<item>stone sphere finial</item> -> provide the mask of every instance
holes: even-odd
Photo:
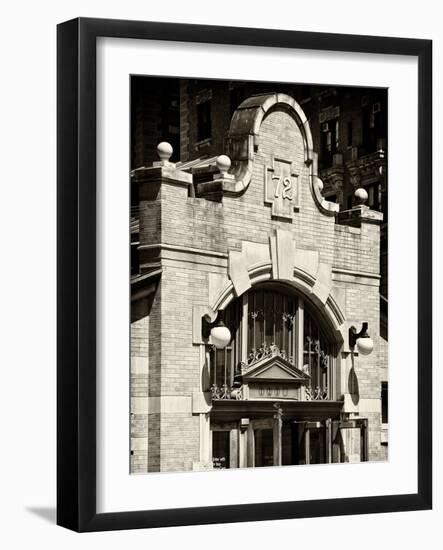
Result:
[[[231,166],[231,162],[230,158],[226,155],[221,155],[216,158],[216,164],[218,169],[221,174],[226,174]]]
[[[356,200],[359,204],[364,204],[368,199],[368,195],[367,191],[363,188],[359,188],[355,191],[354,196]]]
[[[157,149],[157,153],[162,162],[163,161],[168,162],[173,153],[173,149],[171,145],[167,142],[162,142],[158,144]]]

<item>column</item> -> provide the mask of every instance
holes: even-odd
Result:
[[[361,424],[361,428],[362,434],[361,434],[363,441],[361,453],[361,461],[368,461],[368,448],[369,450],[368,441],[368,420],[364,419]]]
[[[253,424],[254,423],[250,422],[247,429],[247,466],[250,467],[254,467],[255,465],[255,440],[253,426]]]
[[[281,408],[277,402],[274,405],[276,412],[273,417],[273,462],[274,466],[282,466],[282,416],[283,412]]]
[[[325,453],[326,463],[331,463],[332,461],[332,422],[331,418],[327,418],[325,422],[325,435],[326,451]]]
[[[239,426],[239,467],[244,468],[248,466],[248,436],[249,418],[241,418]]]

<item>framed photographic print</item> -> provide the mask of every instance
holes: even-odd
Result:
[[[90,531],[429,509],[432,504],[432,422],[431,102],[431,41],[425,40],[79,18],[58,26],[58,524],[79,531]]]

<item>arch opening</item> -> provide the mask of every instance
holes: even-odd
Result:
[[[229,393],[239,382],[243,373],[266,358],[279,357],[307,379],[304,398],[316,400],[331,400],[336,398],[336,390],[334,386],[336,357],[339,345],[335,333],[316,306],[302,293],[286,282],[274,281],[257,283],[242,295],[232,300],[224,310],[224,320],[231,333],[231,341],[225,349],[212,351],[211,388],[214,398],[229,398]]]

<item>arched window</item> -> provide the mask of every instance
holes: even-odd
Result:
[[[266,288],[259,288],[248,293],[248,337],[247,358],[248,362],[253,361],[261,351],[272,346],[277,346],[281,354],[295,365],[295,355],[296,347],[294,326],[298,307],[298,301],[297,296]]]
[[[308,399],[334,399],[333,376],[333,344],[326,334],[317,311],[302,296],[287,288],[274,283],[270,283],[255,287],[231,303],[225,310],[224,320],[231,332],[232,338],[230,343],[225,349],[212,351],[211,362],[211,388],[214,399],[229,399],[234,382],[242,366],[252,365],[268,354],[277,354],[302,371],[310,376],[310,382],[306,390]]]

